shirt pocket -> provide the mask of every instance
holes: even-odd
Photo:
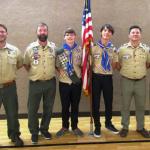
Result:
[[[16,56],[12,55],[8,55],[7,58],[9,64],[16,65],[17,64],[17,60]]]
[[[94,54],[93,57],[93,64],[98,65],[96,64],[100,64],[101,60],[101,56],[102,58],[101,54],[97,53],[99,54]]]
[[[47,59],[48,65],[53,65],[55,66],[55,56],[51,54],[50,54],[46,57]],[[53,66],[49,66],[51,67]]]
[[[121,60],[123,64],[127,65],[131,65],[131,62],[132,64],[134,60],[133,55],[129,54],[125,54],[122,56],[122,60]]]
[[[125,60],[131,59],[133,57],[129,54],[126,54],[121,57]]]
[[[146,58],[147,60],[145,53],[140,53],[139,56],[139,61],[142,62],[146,62]]]
[[[82,59],[81,55],[75,55],[74,62],[75,64],[80,65],[81,65],[82,61]]]
[[[113,53],[108,53],[109,59],[111,63],[113,60]]]

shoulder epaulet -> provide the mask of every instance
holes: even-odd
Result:
[[[6,47],[11,51],[17,51],[18,49],[18,48],[12,45],[7,43]]]
[[[55,43],[52,42],[48,42],[48,46],[54,50],[56,47]]]
[[[122,44],[117,50],[117,52],[120,52],[120,50],[128,47],[129,46],[128,43],[124,43],[126,44]]]
[[[145,50],[150,50],[150,47],[147,45],[142,43],[140,46]]]
[[[113,45],[115,44],[111,44],[111,50],[112,48],[113,52],[117,52],[119,50]]]
[[[126,43],[120,46],[121,47],[128,47],[129,45],[130,44]]]
[[[32,42],[34,43],[30,43],[28,47],[27,48],[27,49],[31,49],[38,46],[38,43],[36,42]]]

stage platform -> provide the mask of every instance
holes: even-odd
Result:
[[[94,149],[94,150],[99,147],[103,147],[103,149],[102,150],[108,149],[115,150],[127,150],[125,149],[121,149],[121,147],[118,149],[112,147],[114,147],[122,145],[133,145],[132,149],[133,148],[136,147],[136,150],[138,150],[138,149],[140,144],[140,148],[139,150],[148,150],[150,149],[150,139],[146,139],[142,137],[139,133],[136,132],[136,121],[134,116],[130,116],[130,127],[128,136],[126,138],[122,138],[118,135],[116,135],[107,130],[104,125],[105,119],[104,117],[101,117],[102,129],[102,135],[100,138],[96,138],[89,134],[90,128],[90,118],[88,117],[79,117],[79,128],[84,132],[84,136],[82,137],[77,137],[70,131],[69,133],[62,137],[58,138],[55,136],[56,132],[61,128],[61,118],[52,118],[49,131],[51,132],[53,136],[51,140],[46,140],[42,137],[39,134],[39,140],[38,144],[34,145],[31,142],[31,136],[27,127],[28,121],[27,119],[20,119],[21,136],[24,141],[25,145],[23,149],[27,150],[32,149],[62,149],[60,150],[69,149],[80,149],[90,150]],[[10,141],[7,136],[7,131],[6,124],[7,124],[6,120],[0,120],[0,148],[4,148],[7,149],[11,148],[15,149],[14,145]],[[119,116],[114,116],[112,120],[113,124],[115,125],[117,129],[121,130],[121,117]],[[150,130],[150,116],[146,115],[145,118],[145,128],[149,130]],[[143,145],[143,148],[146,148],[142,149],[141,145]]]

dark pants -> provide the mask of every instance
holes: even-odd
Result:
[[[46,131],[48,131],[51,118],[52,114],[53,107],[56,91],[56,80],[54,77],[53,79],[45,81],[30,81],[29,85],[29,89],[28,106],[28,126],[31,134],[38,134],[39,130]],[[39,128],[38,111],[40,104],[42,98],[43,102],[43,113],[40,125],[40,127]]]
[[[113,86],[112,75],[105,75],[97,74],[93,73],[92,76],[92,112],[94,120],[95,126],[95,127],[99,127],[101,126],[100,121],[100,110],[99,112],[100,106],[100,102],[101,92],[103,92],[103,96],[105,105],[105,126],[106,126],[111,124],[112,114],[112,109],[113,93]]]
[[[79,105],[81,94],[81,84],[72,84],[70,85],[66,83],[59,82],[59,89],[61,101],[62,109],[62,125],[63,127],[68,129],[69,127],[69,118],[70,114],[69,109],[71,105],[71,124],[72,130],[73,130],[77,128],[78,120]]]
[[[13,138],[16,135],[20,135],[19,128],[20,128],[18,118],[18,100],[16,87],[16,83],[14,82],[15,83],[11,83],[13,84],[6,87],[0,88],[0,108],[2,104],[3,104],[6,114],[7,120],[8,136],[9,138]]]

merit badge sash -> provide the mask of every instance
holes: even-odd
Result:
[[[74,43],[73,47],[71,47],[65,43],[64,42],[63,49],[64,49],[69,53],[67,54],[66,52],[62,52],[62,53],[58,55],[59,61],[61,65],[61,66],[67,73],[69,77],[72,81],[74,84],[80,83],[81,81],[77,76],[74,70],[73,63],[73,56],[72,52],[73,54],[73,49],[77,47],[77,45],[78,44]]]

